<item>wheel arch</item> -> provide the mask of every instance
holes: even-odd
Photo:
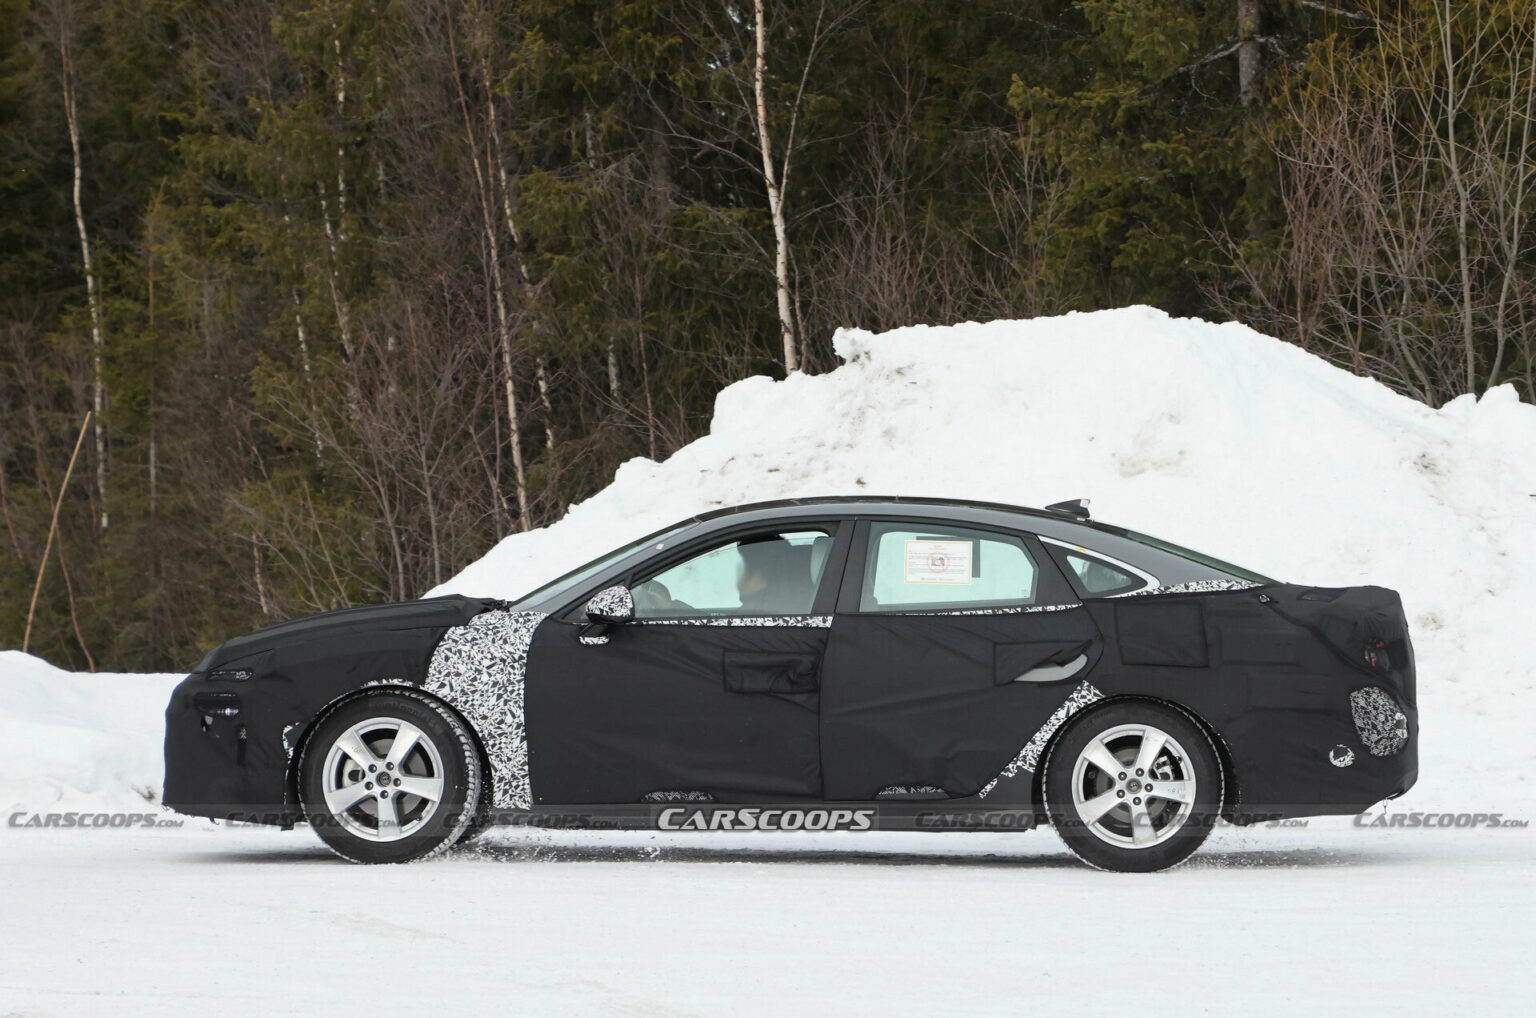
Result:
[[[1095,702],[1069,719],[1068,723],[1061,724],[1051,736],[1041,753],[1040,760],[1047,760],[1058,741],[1073,722],[1111,706],[1137,702],[1152,704],[1174,710],[1184,715],[1206,735],[1214,749],[1221,769],[1224,786],[1222,817],[1229,820],[1240,800],[1240,786],[1230,750],[1225,740],[1217,729],[1197,711],[1178,701],[1145,694],[1114,694]],[[1031,783],[1031,799],[1039,820],[1043,813],[1045,800],[1043,786],[1045,767],[1041,765],[1034,773]]]
[[[320,708],[293,736],[288,757],[285,779],[285,791],[296,812],[302,814],[303,809],[300,793],[300,765],[309,742],[315,732],[331,714],[351,703],[371,695],[396,692],[403,693],[428,701],[453,715],[471,736],[482,768],[482,803],[494,803],[493,776],[483,739],[473,724],[453,705],[416,685],[398,680],[372,681],[337,696]]]

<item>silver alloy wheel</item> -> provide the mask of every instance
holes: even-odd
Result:
[[[1073,803],[1080,821],[1099,839],[1120,848],[1144,849],[1162,843],[1182,829],[1192,812],[1198,790],[1193,766],[1182,746],[1166,732],[1147,724],[1124,724],[1107,729],[1090,740],[1079,753],[1072,776]]]
[[[398,718],[374,717],[351,726],[334,741],[326,758],[321,784],[328,811],[353,835],[374,842],[396,842],[419,831],[435,814],[444,796],[444,769],[440,753],[430,737],[417,726]]]

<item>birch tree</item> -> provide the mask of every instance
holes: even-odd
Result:
[[[762,171],[774,236],[774,268],[777,310],[781,332],[784,368],[787,375],[799,370],[799,355],[789,276],[789,243],[784,211],[784,190],[787,185],[792,160],[794,132],[799,110],[798,96],[791,110],[781,174],[775,163],[765,87],[769,43],[764,12],[764,0],[754,0],[755,29],[754,33],[755,57],[753,62],[754,124],[762,162]],[[807,74],[811,63],[809,57],[806,63]]]
[[[805,142],[801,125],[814,73],[830,40],[847,27],[865,5],[863,0],[820,0],[812,7],[780,3],[773,12],[784,16],[776,23],[770,16],[770,0],[753,0],[750,19],[735,4],[693,0],[682,28],[693,50],[710,70],[712,85],[698,98],[681,98],[678,111],[652,101],[660,130],[673,137],[690,140],[712,154],[739,162],[751,169],[762,187],[773,240],[765,252],[773,276],[781,362],[786,375],[801,370],[803,356],[790,227],[793,220],[791,181]],[[790,13],[799,16],[793,47],[775,39],[774,28],[784,29]]]
[[[107,487],[108,464],[104,413],[107,403],[107,389],[103,371],[104,335],[101,293],[82,198],[84,172],[82,154],[77,65],[74,51],[76,28],[73,9],[68,3],[60,3],[55,9],[57,40],[61,71],[61,88],[72,158],[72,206],[86,285],[91,334],[92,366],[91,400],[92,404],[95,482],[98,505],[98,527],[103,532],[108,528]]]
[[[531,526],[526,471],[521,443],[521,425],[518,408],[511,319],[502,264],[500,220],[490,169],[493,158],[490,145],[483,142],[475,124],[477,118],[464,82],[464,71],[459,58],[455,16],[449,11],[447,28],[450,56],[464,132],[475,182],[475,194],[484,236],[486,274],[494,306],[496,339],[502,367],[506,415],[509,429],[508,441],[513,465],[515,492],[518,506],[517,527],[521,531]],[[482,83],[487,83],[488,71],[482,71]],[[481,38],[477,43],[483,47],[487,42]]]

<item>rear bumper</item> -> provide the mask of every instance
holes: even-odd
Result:
[[[1305,745],[1271,744],[1272,759],[1286,761],[1280,770],[1274,762],[1262,772],[1239,776],[1239,800],[1229,808],[1228,819],[1239,825],[1287,818],[1359,814],[1380,801],[1401,796],[1411,788],[1418,778],[1417,720],[1409,720],[1410,741],[1397,753],[1384,757],[1373,756],[1363,747],[1347,717],[1338,720],[1331,745],[1307,738]],[[1315,732],[1318,726],[1315,718],[1308,726]]]
[[[1314,636],[1314,650],[1302,657],[1304,675],[1288,684],[1302,695],[1254,712],[1259,730],[1242,739],[1265,764],[1252,769],[1242,782],[1237,820],[1356,814],[1382,800],[1404,795],[1417,781],[1419,726],[1416,693],[1416,665],[1401,602],[1396,592],[1375,586],[1330,590],[1272,591],[1274,599],[1266,603],[1282,618]],[[1255,692],[1256,706],[1263,704],[1262,694]]]

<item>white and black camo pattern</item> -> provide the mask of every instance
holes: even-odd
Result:
[[[768,616],[661,618],[637,619],[636,624],[651,625],[703,626],[726,627],[779,627],[830,628],[833,617],[829,615],[780,615]]]
[[[930,616],[1006,615],[1062,611],[1080,607],[1080,603],[1072,604],[1037,605],[1029,606],[1013,606],[912,612],[907,614]]]
[[[1184,582],[1146,588],[1112,596],[1118,598],[1158,595],[1217,592],[1243,590],[1261,586],[1257,583],[1238,579],[1210,579]]]
[[[1365,687],[1350,693],[1350,701],[1354,723],[1361,740],[1372,756],[1382,757],[1394,755],[1404,748],[1408,739],[1407,718],[1394,699],[1385,691],[1376,687]]]
[[[1350,767],[1355,759],[1353,750],[1339,743],[1329,753],[1329,760],[1335,767],[1342,768]]]
[[[703,791],[692,790],[690,791],[655,791],[647,793],[642,797],[642,801],[649,803],[687,802],[714,802],[713,794]]]
[[[534,631],[548,615],[540,612],[491,610],[476,616],[465,625],[449,628],[434,652],[423,688],[460,712],[480,737],[491,765],[495,808],[527,809],[532,807],[524,711],[524,686],[528,653]]]
[[[876,799],[887,798],[897,798],[911,796],[948,796],[944,789],[930,785],[896,785],[881,789],[876,795]]]
[[[303,726],[299,721],[284,726],[281,735],[282,743],[286,757],[291,761],[298,747],[297,742],[297,735]]]
[[[1072,715],[1093,703],[1104,698],[1104,694],[1085,680],[1077,686],[1068,697],[1052,714],[1009,764],[978,793],[979,797],[986,797],[1003,778],[1011,778],[1021,771],[1033,772],[1037,768],[1040,756],[1051,737]]]
[[[635,605],[631,591],[623,585],[615,585],[604,589],[592,596],[585,605],[585,612],[590,617],[627,619],[634,617]]]

